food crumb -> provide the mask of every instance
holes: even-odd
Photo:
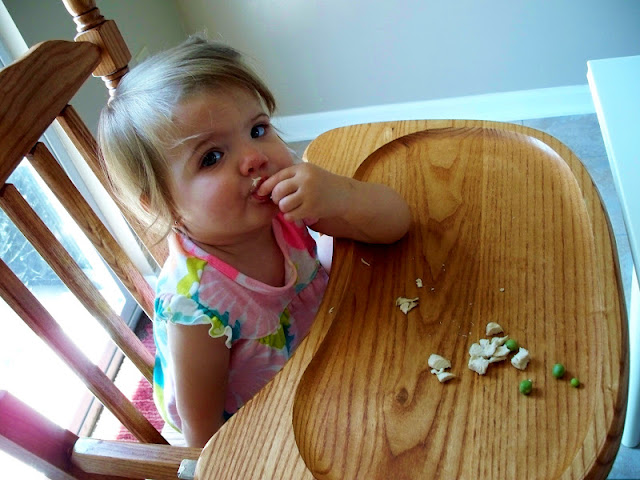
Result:
[[[455,376],[455,375],[449,372],[439,372],[435,374],[437,375],[436,376],[441,383],[444,383],[456,377]]]
[[[479,356],[470,356],[468,367],[472,370],[481,375],[484,375],[486,372],[489,364],[489,360],[483,357]]]
[[[418,288],[422,288],[423,287],[423,283],[421,278],[416,278],[416,280],[415,281]]]
[[[451,368],[451,362],[447,359],[437,354],[431,354],[428,360],[428,364],[431,369],[431,373],[436,375],[436,376],[441,383],[445,383],[455,377],[455,375],[449,372],[447,372],[444,370]]]
[[[494,322],[489,322],[486,327],[486,334],[487,336],[491,335],[495,335],[499,333],[503,333],[503,331],[502,327],[498,324]]]
[[[511,362],[514,367],[523,370],[527,367],[530,359],[529,353],[525,348],[520,347],[518,353],[512,357]]]
[[[490,339],[486,338],[479,339],[477,343],[473,343],[469,349],[469,358],[468,368],[481,375],[486,373],[489,364],[506,360],[511,351],[504,343],[510,342],[509,335],[499,337],[495,336]],[[496,335],[503,332],[502,326],[494,322],[489,322],[486,327],[486,335]],[[526,358],[521,357],[514,363],[515,357],[512,358],[512,364],[517,368],[524,369],[529,361],[528,352]]]
[[[371,266],[370,263],[369,263],[365,260],[363,259],[365,258],[361,258],[361,262],[367,266]]]
[[[420,297],[411,298],[399,297],[396,300],[396,304],[405,315],[411,310],[417,306]]]

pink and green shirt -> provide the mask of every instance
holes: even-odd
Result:
[[[318,260],[315,242],[303,224],[286,222],[279,214],[273,221],[273,232],[285,259],[285,284],[281,287],[271,286],[249,277],[197,246],[184,235],[171,234],[169,238],[169,256],[160,274],[156,289],[154,324],[154,338],[156,346],[156,359],[154,371],[154,400],[164,420],[175,428],[181,431],[181,422],[177,412],[174,387],[174,370],[169,352],[167,337],[167,322],[186,325],[210,325],[209,334],[213,338],[223,337],[227,346],[231,351],[227,391],[224,412],[227,419],[276,375],[308,332],[318,309],[328,281],[328,276]]]

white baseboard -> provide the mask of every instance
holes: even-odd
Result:
[[[402,120],[427,119],[471,119],[478,120],[507,121],[596,113],[588,85],[580,85],[479,95],[414,102],[373,106],[308,114],[274,117],[273,122],[286,142],[291,142],[312,140],[322,133],[338,127],[363,123]]]

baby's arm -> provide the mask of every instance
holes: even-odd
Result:
[[[411,219],[409,208],[405,201],[396,191],[385,185],[358,181],[354,179],[334,174],[312,164],[302,163],[283,169],[266,180],[257,191],[261,195],[271,194],[271,198],[285,215],[285,220],[292,221],[313,218],[319,220],[309,227],[315,230],[336,237],[342,237],[370,243],[391,243],[401,238],[408,230]]]
[[[225,338],[211,338],[208,333],[210,325],[180,325],[168,323],[168,336],[170,352],[175,366],[175,389],[178,413],[182,422],[182,430],[188,446],[203,447],[208,440],[223,424],[223,415],[227,384],[230,351],[225,344]]]

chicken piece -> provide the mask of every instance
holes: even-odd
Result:
[[[419,300],[419,296],[411,299],[403,297],[398,297],[396,300],[396,306],[398,306],[403,313],[408,314],[409,311],[417,306]]]
[[[518,353],[512,357],[511,362],[514,367],[523,370],[526,368],[530,360],[529,352],[525,348],[520,347]]]
[[[450,361],[443,357],[439,355],[435,354],[431,354],[428,360],[428,365],[433,369],[437,370],[441,370],[452,367]]]
[[[488,359],[480,356],[471,356],[468,365],[469,369],[470,369],[481,375],[485,375],[489,364],[490,363]]]
[[[436,375],[438,379],[441,383],[444,383],[456,377],[455,376],[455,375],[449,372],[441,372],[436,374]]]
[[[503,331],[502,327],[498,324],[494,322],[491,322],[487,324],[486,329],[486,334],[487,336],[491,335],[495,335],[503,332]]]

